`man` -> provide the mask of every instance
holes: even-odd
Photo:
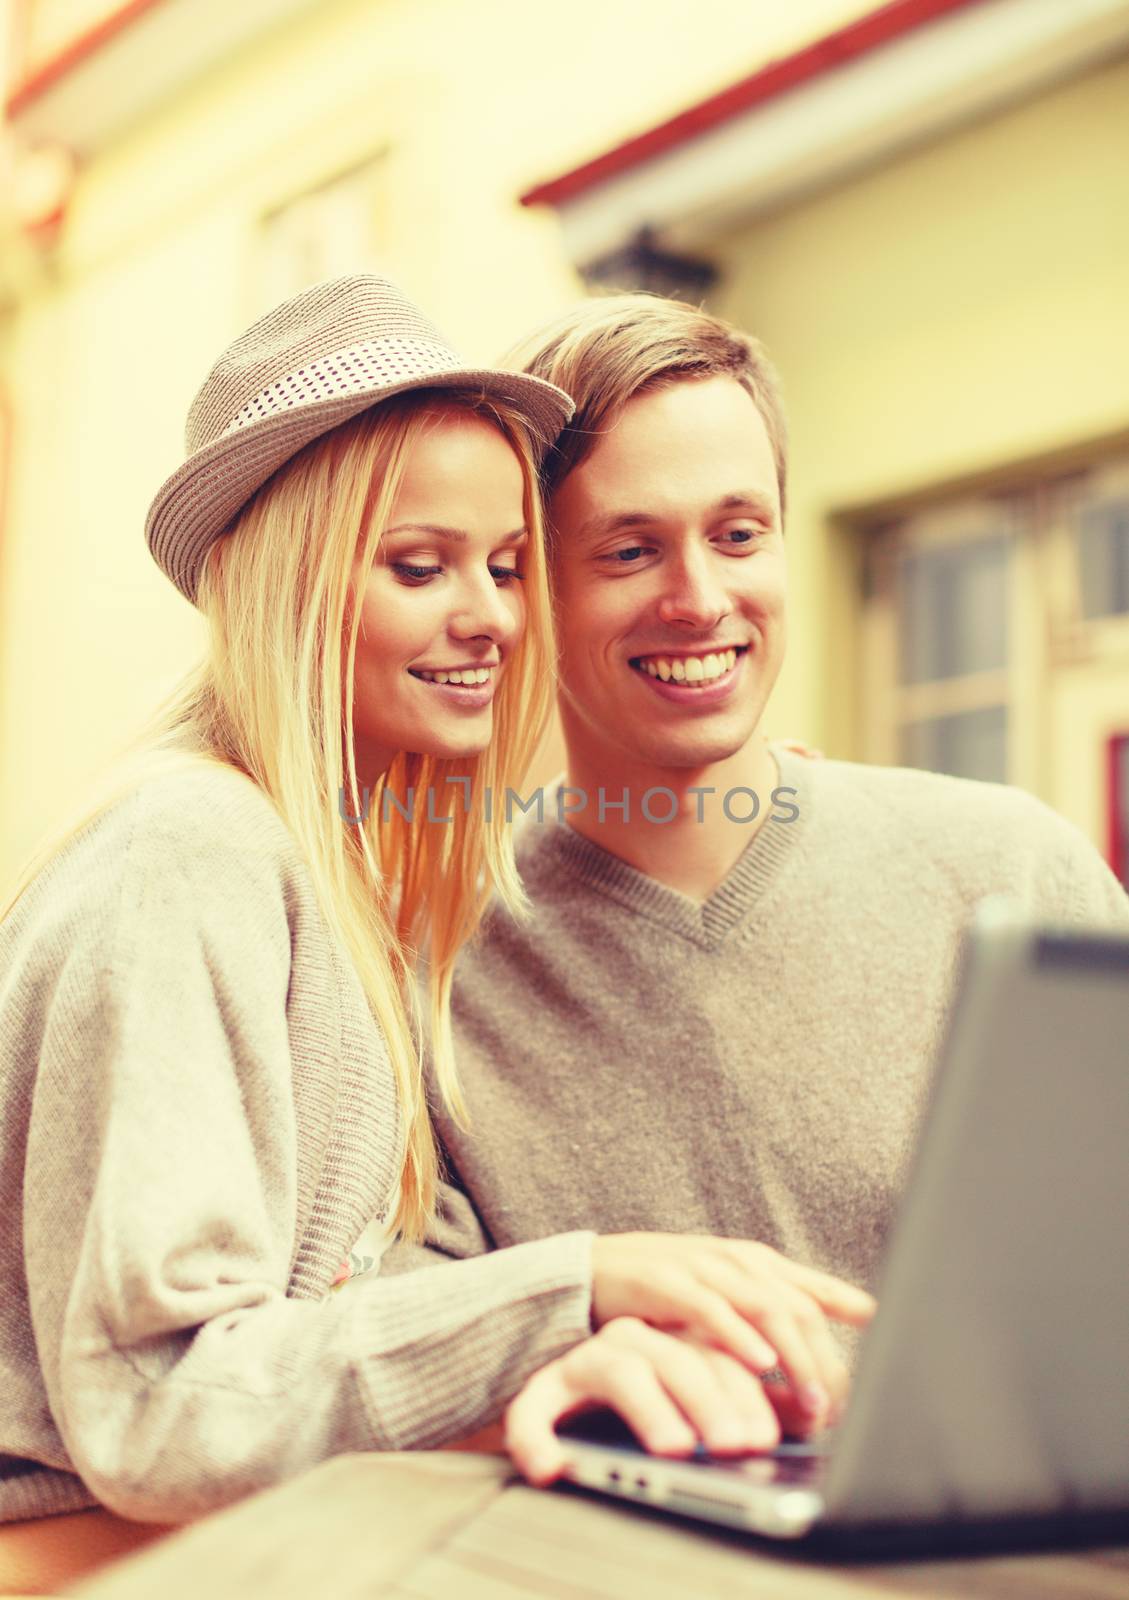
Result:
[[[440,1120],[452,1180],[432,1243],[439,1254],[462,1255],[582,1227],[709,1234],[760,1240],[795,1260],[873,1289],[949,1002],[961,933],[978,898],[1003,891],[1044,919],[1129,926],[1129,900],[1089,841],[1047,806],[1016,788],[804,757],[761,736],[761,722],[785,654],[787,441],[775,376],[756,342],[694,308],[638,295],[583,303],[523,349],[524,368],[567,389],[578,406],[545,470],[567,775],[520,828],[517,859],[534,911],[525,924],[494,911],[461,962],[452,1006],[469,1127]],[[389,1253],[390,1271],[418,1264],[422,1257],[401,1247]]]

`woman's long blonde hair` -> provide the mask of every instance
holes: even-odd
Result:
[[[188,762],[225,764],[246,774],[268,795],[300,847],[327,922],[350,956],[387,1045],[404,1117],[403,1167],[392,1226],[407,1239],[421,1239],[436,1202],[437,1156],[423,1071],[424,1031],[414,980],[417,957],[426,952],[430,1057],[437,1089],[451,1115],[466,1117],[454,1061],[449,1012],[453,963],[494,892],[518,915],[528,906],[514,864],[505,796],[524,776],[548,716],[553,668],[550,616],[535,454],[521,413],[494,398],[442,389],[393,398],[320,437],[280,468],[243,509],[227,534],[210,547],[199,581],[197,603],[210,625],[205,653],[103,776],[81,810],[36,850],[0,909],[4,917],[44,863],[72,836],[144,778]],[[499,429],[521,461],[528,539],[523,558],[526,627],[499,680],[491,745],[479,756],[449,760],[403,751],[368,793],[360,794],[353,735],[354,666],[361,610],[350,589],[356,560],[362,574],[371,570],[413,443],[451,407],[483,418]]]

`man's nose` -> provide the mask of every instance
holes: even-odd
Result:
[[[667,579],[659,604],[659,616],[664,623],[679,623],[699,629],[709,628],[730,609],[727,593],[712,565],[710,554],[700,549],[692,549],[672,558]]]

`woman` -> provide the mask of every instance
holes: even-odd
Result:
[[[136,1520],[181,1522],[343,1450],[436,1446],[481,1428],[540,1370],[513,1413],[515,1449],[530,1475],[551,1471],[551,1419],[592,1400],[609,1399],[663,1447],[686,1449],[726,1412],[743,1422],[736,1445],[767,1440],[777,1424],[751,1371],[774,1365],[833,1394],[841,1377],[811,1312],[818,1304],[866,1315],[847,1288],[728,1242],[572,1233],[399,1279],[367,1275],[331,1294],[351,1247],[373,1219],[418,1240],[434,1203],[437,1162],[422,1079],[413,979],[417,953],[427,952],[430,1032],[440,1093],[459,1108],[447,1010],[452,964],[492,892],[521,909],[502,808],[487,801],[519,783],[544,720],[552,663],[535,466],[572,407],[560,390],[518,375],[466,368],[419,312],[383,279],[353,276],[309,289],[257,321],[216,362],[188,414],[188,459],[155,496],[145,530],[156,562],[208,621],[207,653],[95,798],[28,868],[0,912],[0,1050],[4,1092],[0,1170],[0,1521],[101,1503]],[[683,1330],[681,1342],[623,1314]]]

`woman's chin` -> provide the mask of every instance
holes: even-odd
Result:
[[[482,754],[489,746],[493,732],[492,719],[487,718],[485,727],[481,729],[468,729],[458,737],[436,737],[415,743],[413,754],[430,757],[440,760],[451,760],[474,757]]]

